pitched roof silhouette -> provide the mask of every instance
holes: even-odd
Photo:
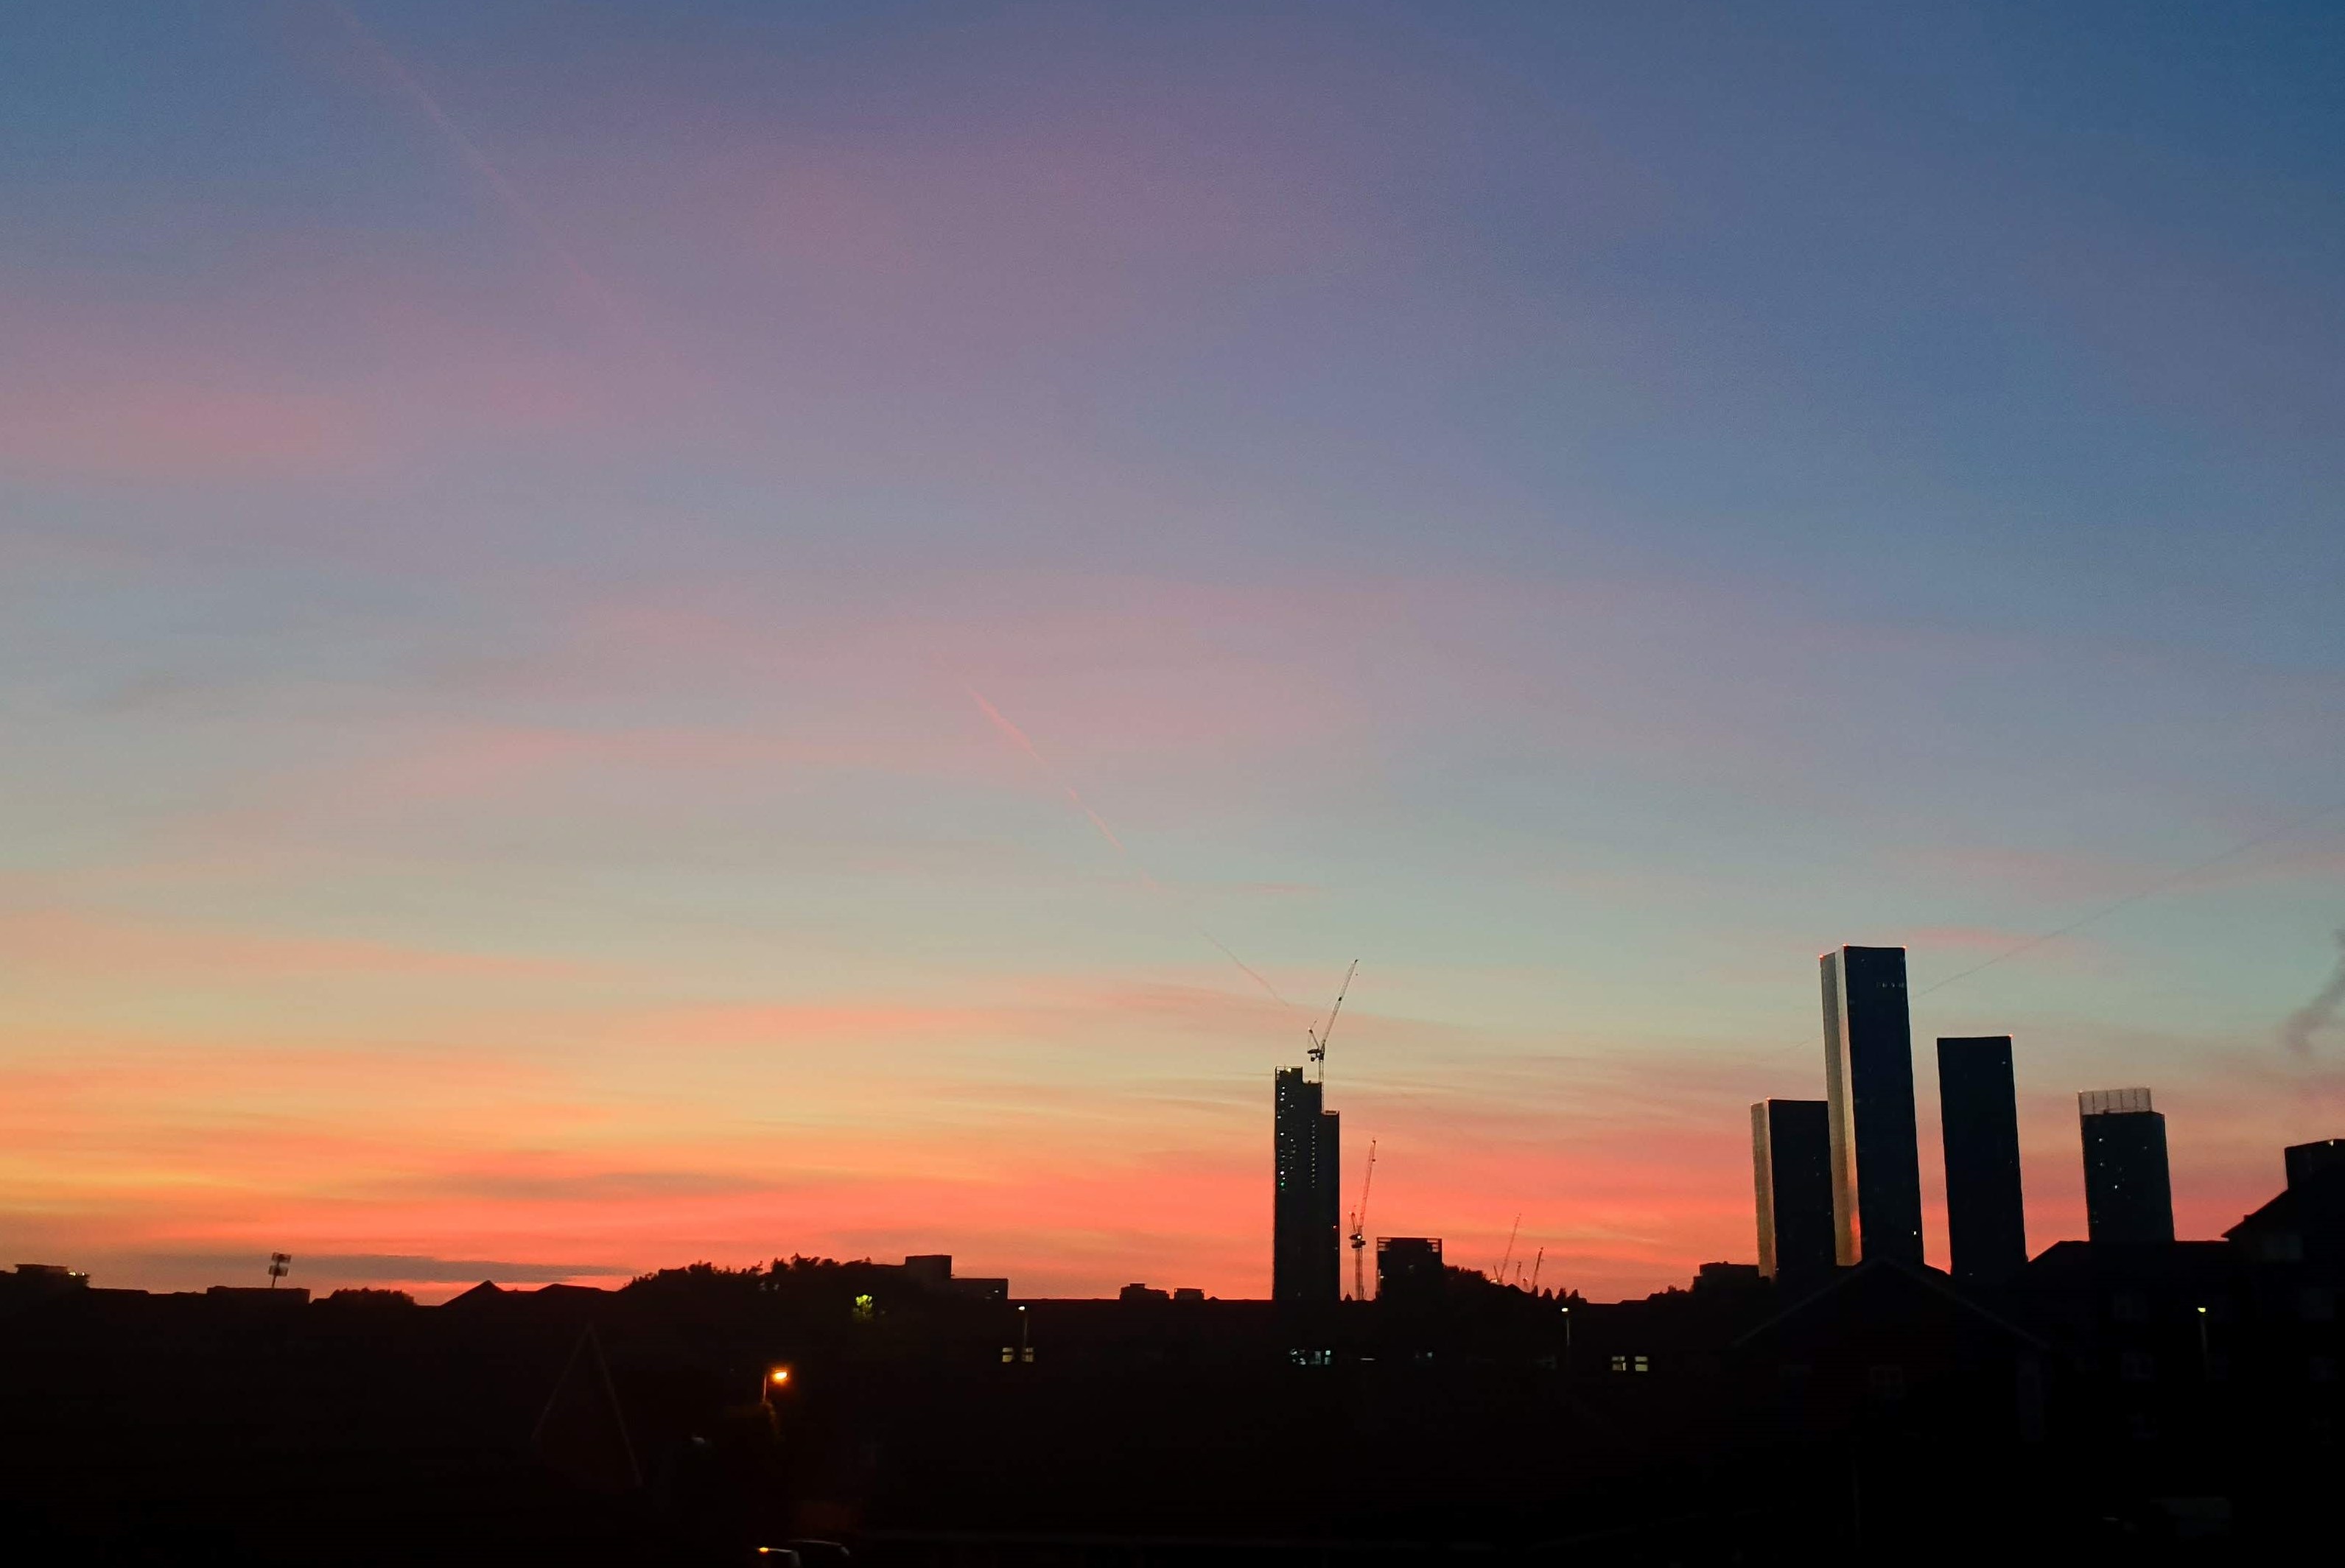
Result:
[[[2044,1340],[1965,1296],[1937,1272],[1893,1259],[1875,1258],[1839,1271],[1831,1282],[1790,1305],[1736,1339],[1731,1348],[1741,1349],[1828,1303],[1835,1304],[1853,1291],[1884,1280],[1897,1280],[1938,1298],[2001,1333],[2039,1351],[2046,1348]]]

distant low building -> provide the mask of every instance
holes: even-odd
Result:
[[[1009,1294],[1009,1280],[1001,1277],[958,1277],[953,1272],[953,1256],[949,1254],[907,1255],[901,1268],[906,1281],[923,1290],[990,1301],[1007,1300]]]
[[[257,1310],[282,1310],[308,1304],[310,1297],[309,1290],[303,1287],[249,1287],[212,1286],[205,1292],[208,1298]]]
[[[1376,1241],[1377,1300],[1398,1303],[1432,1301],[1440,1299],[1445,1275],[1441,1238],[1407,1237],[1378,1237]]]
[[[19,1263],[11,1273],[0,1274],[0,1297],[25,1300],[86,1291],[89,1276],[61,1264]]]
[[[1759,1266],[1754,1264],[1716,1261],[1700,1264],[1692,1284],[1694,1292],[1711,1294],[1754,1290],[1761,1285],[1762,1278]]]

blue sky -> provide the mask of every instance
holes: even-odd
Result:
[[[0,1157],[0,1236],[136,1283],[191,1278],[239,1249],[407,1259],[595,1276],[706,1255],[951,1249],[1043,1289],[1267,1280],[1267,1079],[1352,956],[1364,965],[1332,1077],[1394,1227],[1496,1250],[1510,1219],[1595,1291],[1650,1289],[1751,1247],[1744,1105],[1821,1090],[1813,956],[1837,941],[1908,942],[1918,990],[2148,888],[2158,891],[1918,1001],[1915,1034],[2017,1037],[2035,1239],[2081,1228],[2072,1091],[2146,1080],[2171,1116],[2184,1229],[2211,1234],[2276,1184],[2279,1143],[2340,1131],[2335,1030],[2290,1054],[2278,1033],[2337,961],[2345,804],[2340,137],[2340,18],[2324,7],[863,6],[289,4],[232,8],[36,7],[0,25],[0,331],[16,364],[0,398],[0,959],[16,1002],[0,1034],[15,1154]]]

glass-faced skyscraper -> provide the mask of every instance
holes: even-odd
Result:
[[[1324,1084],[1306,1080],[1302,1067],[1278,1068],[1274,1077],[1274,1178],[1273,1299],[1281,1301],[1335,1301],[1340,1292],[1339,1199],[1340,1166],[1339,1116],[1324,1108]]]
[[[1843,1267],[1872,1258],[1892,1258],[1920,1265],[1924,1260],[1917,1145],[1904,948],[1846,946],[1821,956],[1836,1259]]]
[[[1937,1049],[1946,1188],[1947,1220],[1952,1271],[1956,1278],[1974,1284],[1995,1284],[2008,1279],[2026,1263],[2026,1250],[2011,1037],[1940,1037]]]
[[[2170,1242],[2175,1239],[2165,1118],[2152,1108],[2150,1092],[2146,1087],[2080,1093],[2079,1108],[2086,1189],[2088,1237],[2095,1243]]]
[[[1829,1107],[1828,1101],[1771,1099],[1751,1106],[1760,1269],[1761,1275],[1796,1282],[1830,1275],[1835,1261]]]

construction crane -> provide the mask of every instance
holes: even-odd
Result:
[[[1372,1140],[1360,1204],[1353,1213],[1349,1235],[1349,1244],[1353,1251],[1355,1269],[1354,1299],[1360,1301],[1367,1299],[1365,1285],[1365,1216],[1372,1184],[1376,1155],[1376,1140]]]
[[[1324,1082],[1325,1064],[1327,1043],[1352,979],[1355,976],[1359,962],[1355,957],[1348,969],[1325,1025],[1316,1030],[1305,1027],[1312,1043],[1307,1054],[1310,1060],[1318,1066],[1320,1081]]]
[[[1518,1212],[1511,1225],[1505,1252],[1495,1274],[1496,1281],[1502,1286],[1506,1284],[1508,1267],[1512,1260],[1513,1249],[1519,1229],[1520,1213]]]

